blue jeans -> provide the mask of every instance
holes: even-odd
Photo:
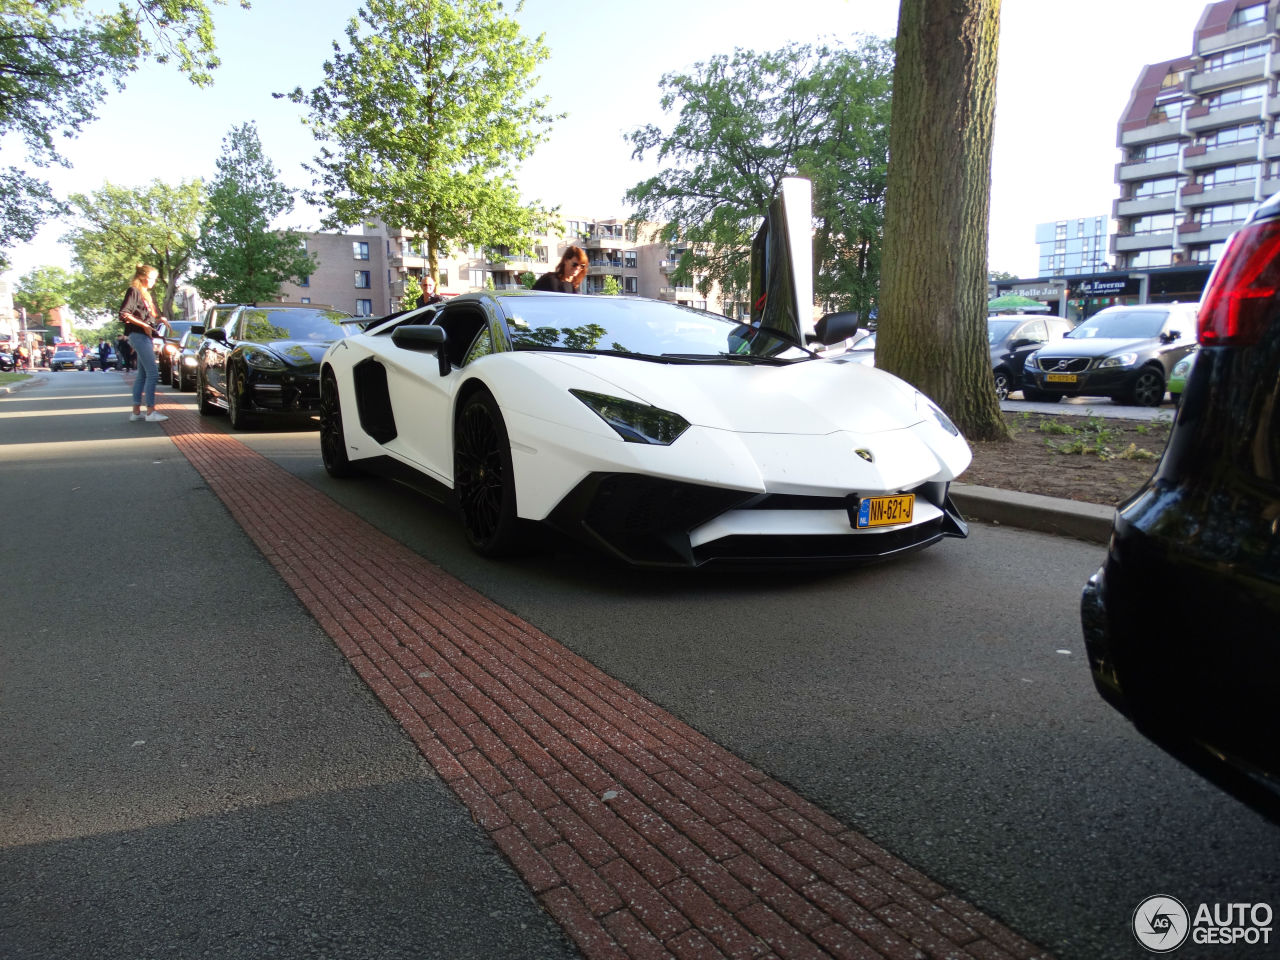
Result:
[[[158,370],[152,338],[142,333],[133,332],[128,335],[128,340],[136,355],[138,374],[134,380],[132,396],[134,406],[142,406],[145,392],[145,407],[154,408],[155,395],[158,378]]]

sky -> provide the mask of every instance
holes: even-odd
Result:
[[[632,159],[624,134],[647,123],[671,125],[659,106],[659,78],[734,49],[775,50],[791,41],[846,40],[859,33],[891,38],[896,33],[898,0],[664,0],[567,8],[558,0],[527,0],[518,17],[527,35],[543,35],[552,56],[541,66],[538,93],[551,97],[551,111],[568,113],[519,173],[524,198],[559,207],[566,217],[626,216],[623,193],[657,169]],[[1189,54],[1194,29],[1207,0],[1078,0],[1066,5],[1042,0],[1003,0],[993,157],[989,262],[992,269],[1032,278],[1037,272],[1036,223],[1110,214],[1115,196],[1116,126],[1143,65]],[[233,126],[255,120],[265,152],[288,187],[307,188],[311,176],[301,167],[316,154],[317,143],[301,123],[302,108],[271,96],[300,86],[307,91],[321,82],[323,64],[359,6],[359,0],[254,0],[249,11],[232,3],[214,9],[221,65],[210,88],[195,88],[172,68],[149,64],[131,76],[125,91],[111,93],[94,121],[74,140],[61,141],[71,168],[46,170],[57,196],[99,189],[105,181],[132,186],[213,177],[223,137]],[[65,223],[46,224],[33,242],[11,249],[11,283],[37,265],[71,266]],[[318,230],[321,212],[300,204],[276,225]],[[143,117],[155,133],[154,144],[141,149],[119,131]],[[14,162],[11,145],[0,146],[0,162]]]

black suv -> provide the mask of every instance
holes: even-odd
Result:
[[[1279,195],[1262,205],[1230,240],[1205,289],[1198,318],[1199,351],[1163,455],[1152,479],[1118,510],[1105,564],[1086,586],[1082,601],[1083,630],[1094,682],[1101,695],[1159,744],[1280,824],[1280,199]]]
[[[1020,389],[1023,371],[1027,355],[1043,346],[1050,341],[1059,339],[1071,331],[1073,325],[1063,317],[1014,315],[993,315],[988,317],[988,336],[996,394],[999,400],[1006,400],[1009,394]]]
[[[253,426],[261,417],[308,418],[319,410],[319,362],[331,343],[346,336],[351,315],[323,305],[294,303],[272,303],[260,305],[220,305],[208,311],[196,362],[196,387],[199,413],[210,416],[218,408],[227,410],[232,427],[238,430]]]
[[[1116,402],[1155,407],[1164,400],[1168,379],[1174,365],[1195,348],[1196,310],[1194,305],[1174,303],[1108,307],[1074,328],[1068,335],[1028,355],[1023,371],[1023,396],[1028,401],[1058,401],[1064,396],[1108,396]]]

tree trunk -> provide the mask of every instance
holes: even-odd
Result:
[[[986,333],[987,272],[991,155],[994,115],[1000,0],[901,0],[896,47],[876,365],[902,377],[939,403],[970,440],[1009,439],[995,394]]]

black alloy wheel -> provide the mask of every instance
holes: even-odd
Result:
[[[246,404],[244,393],[246,387],[243,373],[234,365],[228,363],[227,372],[227,396],[228,414],[231,427],[236,430],[248,430],[251,426],[250,419],[245,408]]]
[[[207,376],[205,368],[202,364],[198,369],[196,387],[198,395],[198,410],[201,415],[205,416],[209,416],[213,415],[216,409],[209,400],[208,395]]]
[[[1148,367],[1139,372],[1130,389],[1130,400],[1136,405],[1152,407],[1157,406],[1162,402],[1165,394],[1165,382],[1162,373],[1153,367]]]
[[[321,378],[319,415],[320,421],[320,441],[323,465],[330,476],[339,479],[351,478],[358,471],[352,466],[346,452],[345,436],[343,428],[340,398],[336,378],[331,370],[325,369]]]
[[[509,555],[517,551],[522,545],[516,510],[516,497],[510,447],[504,422],[495,400],[486,392],[475,392],[465,401],[456,421],[454,437],[454,489],[461,509],[465,532],[470,545],[480,554],[493,557]]]

